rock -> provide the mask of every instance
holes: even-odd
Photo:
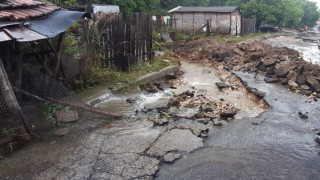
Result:
[[[288,55],[283,55],[285,56],[282,56],[278,59],[281,61],[288,61],[289,59]]]
[[[147,119],[149,119],[149,120],[153,121],[155,125],[162,126],[168,124],[169,120],[168,122],[168,119],[164,118],[160,119],[156,119],[151,117]]]
[[[314,92],[320,93],[320,85],[319,84],[315,84],[317,85],[314,85],[311,87]]]
[[[201,136],[201,130],[199,128],[193,127],[192,129],[192,133],[196,136],[198,137]]]
[[[166,59],[163,59],[162,62],[166,63],[170,63],[170,60]]]
[[[213,122],[214,126],[223,126],[223,123],[219,120],[214,119]]]
[[[64,110],[60,111],[56,111],[54,114],[56,118],[57,123],[58,122],[65,123],[69,123],[78,121],[78,112],[76,111],[67,111]]]
[[[263,65],[264,63],[265,67],[270,67],[275,66],[277,61],[276,60],[276,59],[271,58],[267,58],[263,60]]]
[[[220,98],[220,101],[226,101],[222,98]]]
[[[230,57],[230,53],[229,52],[226,52],[222,53],[213,53],[212,57],[214,58],[219,62],[223,62],[226,57]]]
[[[306,79],[306,83],[310,86],[312,90],[318,93],[319,91],[320,93],[320,87],[319,83],[315,78],[311,76],[307,76]]]
[[[233,59],[229,57],[225,57],[223,61],[226,63],[229,62],[233,61],[231,60]]]
[[[251,61],[255,61],[259,60],[264,57],[264,55],[258,54],[252,54],[250,57]]]
[[[204,115],[203,113],[204,117],[212,119],[216,118],[215,114],[209,113],[204,113]]]
[[[245,52],[238,48],[234,48],[236,49],[233,49],[233,52],[241,56],[244,56],[245,54]]]
[[[281,80],[281,83],[284,85],[288,85],[288,80],[289,79],[285,78]]]
[[[234,117],[237,113],[237,111],[230,109],[232,110],[228,110],[220,113],[220,118],[223,119],[234,118]]]
[[[316,143],[317,141],[320,145],[320,133],[317,133],[317,136],[315,140],[316,140]]]
[[[202,123],[206,124],[211,120],[206,118],[202,118],[200,119],[196,119],[196,121]]]
[[[60,128],[62,129],[57,129],[53,131],[53,135],[57,137],[67,136],[65,135],[69,134],[70,130],[69,128]]]
[[[170,73],[172,74],[169,74],[165,76],[167,80],[168,79],[177,79],[177,77],[174,73]]]
[[[289,80],[288,83],[291,88],[295,88],[299,87],[299,85],[293,81],[291,80]]]
[[[163,157],[164,162],[167,163],[173,163],[173,162],[181,157],[181,155],[177,153],[170,153],[172,152],[168,153]]]
[[[191,127],[189,124],[185,123],[180,123],[176,125],[176,128],[181,129],[190,129]]]
[[[300,118],[303,119],[308,119],[308,116],[306,114],[302,114],[301,116],[300,114]]]
[[[223,82],[217,82],[215,83],[219,89],[228,88],[229,87],[233,87],[231,85]]]
[[[208,113],[209,112],[213,112],[213,109],[210,107],[208,107],[204,109],[204,112]]]
[[[126,102],[131,104],[135,102],[136,101],[132,98],[128,98],[127,97]]]
[[[275,73],[274,69],[272,68],[267,68],[266,70],[266,74],[269,75],[274,75]]]
[[[258,70],[264,72],[266,71],[266,66],[261,62],[260,62],[257,67]]]
[[[289,73],[288,67],[282,66],[280,67],[275,69],[275,71],[276,77],[281,78],[285,78]]]
[[[310,90],[310,87],[306,85],[301,85],[300,88],[302,90]]]
[[[177,87],[171,86],[169,87],[172,89],[177,89]]]
[[[153,83],[155,84],[153,85],[156,85],[158,89],[163,90],[164,90],[170,87],[171,86],[164,81],[158,81]]]
[[[210,74],[212,72],[209,70],[204,70],[203,69],[202,74]]]
[[[195,91],[190,92],[189,90],[184,93],[184,94],[191,97],[194,97]]]
[[[177,100],[175,100],[171,103],[171,107],[172,106],[178,107],[180,104],[181,103]]]
[[[208,134],[206,133],[201,133],[200,137],[205,138],[209,137],[208,136]]]
[[[296,78],[296,83],[299,85],[305,85],[307,81],[306,77],[303,75],[298,75]]]
[[[281,81],[277,78],[275,78],[271,77],[273,78],[267,77],[265,77],[264,80],[266,83],[276,83]]]

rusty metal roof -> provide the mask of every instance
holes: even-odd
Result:
[[[5,28],[0,31],[1,34],[5,36],[3,36],[3,41],[13,40],[14,39],[19,42],[23,42],[34,41],[43,39],[47,39],[47,37],[40,34],[28,28],[21,26],[23,27],[17,27]],[[1,43],[1,39],[0,41]]]
[[[48,15],[57,10],[61,9],[61,8],[48,3],[44,3],[39,1],[29,0],[3,0],[5,1],[0,1],[0,21],[21,21],[42,17]]]

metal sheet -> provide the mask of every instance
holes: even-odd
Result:
[[[8,36],[7,36],[5,32],[0,31],[0,42],[8,41],[13,40]]]
[[[53,13],[48,18],[36,20],[30,20],[30,23],[29,28],[41,34],[50,38],[52,38],[65,31],[73,24],[83,17],[83,16],[90,17],[90,15],[84,12],[74,11],[62,10],[60,10]]]
[[[4,32],[5,30],[6,34],[10,36],[12,40],[14,39],[19,42],[26,42],[39,40],[43,39],[47,39],[47,37],[40,34],[34,31],[24,27],[18,27],[16,28],[10,28],[6,29],[5,27]]]

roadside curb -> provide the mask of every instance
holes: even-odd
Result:
[[[129,83],[130,84],[138,84],[144,82],[150,82],[161,78],[171,73],[175,73],[180,71],[180,66],[178,65],[172,65],[174,66],[169,66],[165,68],[158,71],[149,73],[138,78],[134,81]],[[100,103],[108,98],[109,96],[103,94],[99,96],[98,97],[86,102],[86,104],[92,107]],[[114,90],[117,90],[122,88],[128,85],[129,84],[123,84],[125,85],[120,85],[120,86],[115,88]]]

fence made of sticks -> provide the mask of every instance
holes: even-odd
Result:
[[[114,65],[121,70],[126,70],[135,63],[139,61],[147,61],[151,60],[152,56],[152,18],[150,14],[136,13],[134,16],[127,19],[123,18],[122,14],[103,14],[97,15],[94,21],[97,27],[99,33],[100,39],[100,47],[102,51],[102,67],[108,67]]]

